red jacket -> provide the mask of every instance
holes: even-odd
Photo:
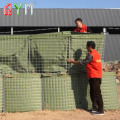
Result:
[[[74,29],[74,32],[81,32],[82,33],[87,32],[87,25],[86,27],[83,23],[82,25],[82,28],[78,28],[78,27]]]
[[[94,49],[93,51],[88,54],[91,54],[93,56],[93,60],[89,63],[86,65],[87,73],[87,77],[90,78],[102,78],[102,71],[101,58],[99,53]]]

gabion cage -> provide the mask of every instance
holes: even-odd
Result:
[[[42,110],[46,109],[53,110],[70,110],[78,108],[87,109],[91,107],[91,102],[89,93],[89,89],[88,80],[86,77],[85,66],[78,66],[71,64],[67,63],[66,59],[73,58],[78,61],[84,59],[87,53],[86,48],[86,42],[91,40],[95,41],[97,50],[102,56],[103,54],[105,35],[101,34],[73,34],[70,32],[61,32],[59,33],[54,33],[34,35],[20,35],[0,36],[0,111],[7,112],[19,112],[35,110]],[[107,75],[106,72],[103,76],[103,83],[102,88],[101,86],[104,101],[104,105],[105,109],[117,109],[119,108],[116,88],[115,79],[112,74]],[[111,95],[114,96],[114,99],[111,99]]]

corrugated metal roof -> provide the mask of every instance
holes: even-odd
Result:
[[[25,15],[25,9],[21,9],[20,11],[20,15],[18,17],[17,12],[17,10],[15,9],[12,10],[12,15],[10,16],[6,16],[3,14],[3,10],[1,7],[0,12],[0,26],[36,26],[47,27],[45,26],[62,27],[75,26],[74,20],[79,17],[83,19],[83,23],[89,26],[103,26],[108,27],[106,26],[113,27],[120,26],[120,9],[34,9],[33,14],[32,16],[30,10],[28,10],[28,15]]]
[[[120,35],[116,34],[110,34],[112,35],[107,35],[106,38],[105,42],[104,55],[104,61],[112,61],[119,60],[120,62]]]

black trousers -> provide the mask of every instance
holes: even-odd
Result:
[[[89,79],[90,89],[90,95],[92,103],[94,109],[96,109],[100,112],[104,112],[103,107],[103,101],[101,93],[100,84],[101,86],[101,78],[91,78]]]

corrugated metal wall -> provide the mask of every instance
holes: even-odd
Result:
[[[17,15],[17,10],[15,9],[12,10],[12,15],[10,16],[6,16],[3,14],[3,10],[1,7],[0,12],[0,26],[34,26],[38,27],[38,26],[42,27],[49,26],[58,27],[62,27],[75,26],[74,20],[79,17],[83,19],[83,23],[89,26],[98,27],[102,26],[105,27],[116,27],[120,26],[120,21],[119,23],[120,17],[120,9],[34,9],[33,11],[33,15],[31,15],[31,11],[29,9],[28,11],[28,15],[25,15],[25,9],[20,9],[20,15]]]
[[[120,34],[108,34],[110,35],[106,35],[105,45],[104,52],[104,61],[114,61],[119,60],[120,62]]]

